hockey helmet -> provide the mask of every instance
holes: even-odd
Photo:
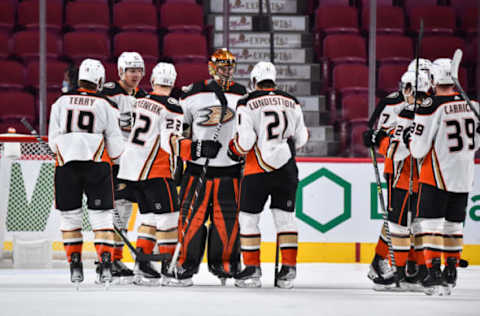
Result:
[[[434,61],[432,67],[433,83],[435,86],[440,85],[453,85],[454,83],[452,77],[451,70],[452,60],[449,58],[439,58]]]
[[[175,84],[176,76],[177,78],[177,73],[173,64],[169,63],[160,62],[153,68],[150,81],[153,89],[153,85],[172,86]]]
[[[430,90],[431,86],[428,73],[422,70],[418,72],[418,82],[416,88],[416,75],[415,71],[408,71],[403,74],[401,78],[401,90],[405,97],[412,95],[415,91],[426,94]],[[405,92],[410,89],[409,93]]]
[[[430,75],[430,70],[432,66],[432,62],[428,59],[423,58],[419,58],[419,70],[427,71]],[[416,59],[413,59],[410,63],[408,67],[407,71],[414,71],[415,73],[416,67]]]
[[[225,48],[220,48],[215,51],[210,58],[208,65],[209,74],[218,82],[219,82],[224,89],[228,89],[232,80],[233,74],[235,72],[236,60],[235,56],[231,52]]]
[[[101,91],[103,89],[103,85],[105,81],[105,71],[104,67],[100,61],[95,59],[90,59],[86,58],[88,59],[84,59],[80,65],[78,73],[78,80],[84,80],[93,83],[97,85],[97,90]]]
[[[255,65],[250,74],[250,78],[252,86],[253,85],[255,85],[261,81],[270,80],[274,82],[276,81],[276,70],[274,65],[270,62],[260,61]]]
[[[145,68],[144,61],[140,54],[136,52],[123,52],[118,58],[117,65],[119,77],[120,77],[121,79],[127,68],[140,68],[142,69],[142,73],[145,74]]]

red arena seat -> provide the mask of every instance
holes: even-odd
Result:
[[[106,2],[91,1],[77,1],[73,2],[68,2],[66,6],[66,13],[65,24],[75,30],[107,31],[110,27],[110,19],[109,8]]]
[[[122,31],[146,31],[155,32],[158,24],[156,8],[152,3],[132,2],[121,2],[113,5],[113,26]],[[186,14],[183,11],[182,14]]]
[[[64,34],[64,55],[65,55],[75,61],[79,61],[88,58],[93,58],[103,60],[110,59],[110,45],[109,40],[106,34],[94,32],[79,31],[77,32],[72,32]]]

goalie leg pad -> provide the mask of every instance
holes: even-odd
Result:
[[[69,211],[60,211],[60,230],[63,231],[68,231],[81,230],[82,226],[82,219],[83,213],[81,208]]]

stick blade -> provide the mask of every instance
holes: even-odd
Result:
[[[459,68],[463,55],[463,53],[461,49],[457,49],[454,54],[454,55],[452,59],[451,70],[451,74],[452,78],[454,78],[458,80],[458,76]]]

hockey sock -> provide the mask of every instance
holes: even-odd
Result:
[[[123,257],[123,253],[124,243],[121,238],[116,233],[114,236],[114,250],[113,259],[116,260],[121,260]]]
[[[408,259],[406,260],[416,262],[416,255],[415,251],[414,238],[412,234],[410,237],[410,249],[408,255]]]
[[[375,254],[376,254],[383,258],[387,258],[389,253],[387,241],[386,243],[386,234],[383,227],[382,228],[381,233],[378,240],[375,250]]]
[[[427,218],[417,218],[419,227],[419,231],[415,238],[419,238],[419,242],[423,251],[425,262],[428,268],[431,268],[433,258],[441,258],[442,254],[443,246],[443,218],[437,218],[433,219]]]
[[[463,223],[457,222],[445,221],[444,225],[443,246],[443,255],[445,262],[448,257],[455,257],[457,260],[457,267],[461,257],[461,253],[463,248]]]
[[[113,238],[114,232],[111,230],[95,230],[94,233],[94,243],[99,261],[102,261],[102,255],[104,252],[108,252],[112,255],[110,256],[113,257]]]
[[[260,250],[261,236],[260,234],[248,235],[242,235],[241,233],[240,238],[241,248],[243,260],[244,265],[249,266],[260,266]]]
[[[155,215],[156,223],[156,236],[158,248],[160,254],[169,254],[173,255],[178,238],[178,231],[177,226],[178,224],[179,212],[172,212],[174,213],[159,214]]]
[[[77,229],[79,230],[71,231],[63,231],[62,234],[64,245],[64,247],[68,261],[69,262],[71,262],[71,254],[77,252],[81,254],[82,253],[83,239],[81,231],[81,229]]]
[[[152,226],[148,226],[144,224],[143,224],[139,227],[138,232],[137,242],[136,244],[137,248],[141,248],[145,254],[152,254],[156,241],[156,227]]]
[[[298,248],[298,232],[279,232],[278,235],[279,245],[281,253],[282,265],[294,266],[296,265]]]
[[[410,249],[410,233],[407,227],[395,223],[389,222],[392,242],[396,265],[399,266],[405,266],[408,256]]]

